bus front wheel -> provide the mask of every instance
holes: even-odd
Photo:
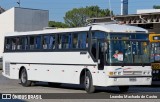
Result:
[[[27,72],[25,68],[23,68],[20,73],[20,79],[22,86],[29,87],[27,86],[31,86],[31,81],[28,80]]]
[[[121,92],[127,92],[129,88],[129,86],[119,86],[120,93]]]
[[[93,86],[93,82],[91,73],[88,71],[87,70],[86,75],[84,81],[84,86],[87,93],[93,93],[95,90],[95,86]]]

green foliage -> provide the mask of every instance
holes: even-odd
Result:
[[[54,27],[63,28],[67,28],[69,26],[61,22],[51,21],[49,21],[49,27]]]
[[[87,18],[100,17],[105,17],[110,15],[110,10],[108,9],[101,9],[97,6],[88,6],[84,8],[83,7],[79,8],[75,8],[67,12],[66,13],[64,19],[65,23],[70,27],[80,27],[85,25],[86,24],[86,20]],[[112,14],[114,13],[112,12],[111,12]]]
[[[154,5],[153,8],[156,9],[160,9],[160,5]]]

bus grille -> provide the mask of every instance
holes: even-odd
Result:
[[[10,76],[10,63],[9,62],[5,62],[5,74],[9,76]]]
[[[124,71],[123,74],[126,75],[142,75],[142,71]]]

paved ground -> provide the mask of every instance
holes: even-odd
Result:
[[[53,87],[49,87],[47,83],[43,82],[36,83],[36,85],[31,87],[25,87],[21,86],[21,85],[18,80],[11,80],[7,78],[3,77],[0,73],[0,93],[66,93],[67,96],[69,92],[70,93],[86,93],[83,89],[83,87],[78,85],[64,84],[57,88]],[[79,100],[71,99],[55,99],[53,100],[40,100],[43,102],[62,102],[75,102],[73,101],[80,102],[98,102],[96,101],[105,102],[116,102],[114,101],[123,102],[130,102],[137,101],[133,99],[124,100],[124,99],[89,99],[77,99]],[[158,86],[154,87],[148,86],[135,86],[130,88],[128,93],[132,93],[136,94],[140,93],[141,94],[158,93],[159,93],[160,96],[160,87]],[[110,94],[114,94],[114,95],[118,94],[122,95],[124,94],[120,93],[117,87],[108,87],[106,88],[98,87],[96,93],[97,94],[102,94],[102,93],[109,96]],[[154,100],[152,99],[147,100],[143,99],[144,100],[137,100],[139,101],[143,102],[150,101],[159,102],[159,100],[155,99]],[[39,102],[39,100],[26,100],[29,101]],[[25,102],[21,100],[14,100],[15,102],[19,101],[20,102]],[[6,100],[0,100],[0,102],[6,102]],[[0,72],[1,74],[1,70]],[[13,100],[11,101],[13,102]],[[74,95],[73,96],[74,98]]]

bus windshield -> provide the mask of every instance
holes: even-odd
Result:
[[[147,33],[141,34],[143,33],[109,33],[99,32],[95,32],[95,33],[91,33],[93,34],[92,38],[95,39],[95,38],[100,39],[105,39],[99,41],[103,44],[101,44],[98,46],[102,45],[102,48],[104,44],[103,43],[107,43],[107,49],[104,47],[107,50],[102,51],[98,51],[101,53],[104,52],[104,57],[105,61],[104,62],[108,64],[121,63],[127,64],[133,63],[137,63],[141,64],[150,63],[150,46],[148,38],[148,34]],[[96,36],[96,33],[99,33],[96,38],[95,36]],[[92,44],[94,40],[95,41],[94,39],[92,42]],[[100,47],[99,49],[101,50]]]
[[[108,43],[109,43],[109,50],[108,54],[109,54],[107,62],[110,63],[149,63],[150,61],[150,54],[149,50],[150,52],[149,46],[148,35],[146,34],[110,34],[110,39]]]
[[[116,41],[112,40],[114,41],[110,41],[110,45],[109,54],[108,63],[147,63],[151,62],[149,60],[150,55],[149,50],[149,42],[145,41],[126,41],[122,40],[120,41]]]

